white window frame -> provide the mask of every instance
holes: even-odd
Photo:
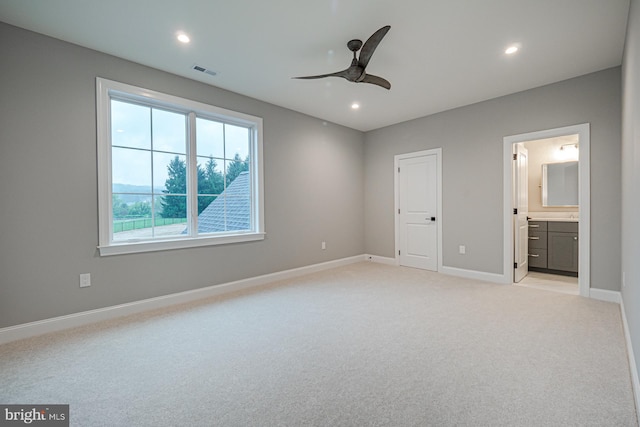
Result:
[[[257,117],[186,99],[98,77],[96,81],[98,192],[99,236],[99,254],[103,256],[176,249],[262,240],[265,235],[264,226],[262,148],[262,119]],[[121,100],[129,100],[159,107],[173,109],[187,113],[194,113],[201,116],[226,123],[244,126],[250,128],[250,167],[252,207],[250,230],[192,236],[173,236],[169,238],[137,241],[112,241],[113,218],[112,199],[111,127],[110,105],[112,97]],[[197,209],[189,209],[190,224],[197,224]],[[187,152],[195,153],[195,137],[191,137]],[[191,174],[187,192],[198,187]]]

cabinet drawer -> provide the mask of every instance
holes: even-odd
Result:
[[[529,227],[530,231],[547,231],[547,221],[529,221]]]
[[[558,222],[548,221],[548,231],[553,232],[559,232],[578,233],[578,222]]]
[[[534,248],[529,250],[528,263],[530,267],[547,268],[547,249],[540,249]]]
[[[543,249],[547,249],[547,231],[536,231],[529,229],[529,235],[528,246],[530,249],[535,248]]]

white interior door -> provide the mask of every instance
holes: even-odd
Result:
[[[528,152],[522,143],[516,143],[514,147],[513,177],[514,199],[514,283],[520,282],[528,273]]]
[[[400,265],[436,271],[438,267],[438,257],[437,208],[437,158],[436,154],[399,159],[399,184],[398,188],[399,206],[399,259]]]

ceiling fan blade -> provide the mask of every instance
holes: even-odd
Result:
[[[368,83],[380,86],[388,90],[390,90],[391,86],[390,82],[383,78],[373,75],[369,74],[365,74],[365,75],[364,79],[360,82],[364,83]]]
[[[309,76],[292,77],[292,78],[297,79],[318,79],[328,77],[338,77],[347,78],[346,70],[343,70],[338,72],[326,74]]]
[[[390,29],[389,25],[381,28],[374,33],[365,43],[361,50],[358,62],[358,65],[365,69],[378,45]]]

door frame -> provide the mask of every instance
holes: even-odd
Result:
[[[590,160],[590,123],[581,124],[503,137],[503,160],[504,164],[503,181],[503,210],[504,214],[503,243],[503,277],[504,283],[513,284],[513,259],[514,247],[513,224],[513,207],[512,152],[513,144],[521,142],[579,134],[579,259],[578,274],[579,294],[584,297],[590,297]]]
[[[437,271],[442,271],[442,177],[442,148],[437,148],[426,150],[396,155],[394,157],[394,219],[395,241],[395,265],[400,266],[400,258],[398,254],[400,247],[400,224],[398,211],[400,207],[399,192],[399,187],[400,183],[399,176],[399,162],[401,160],[432,155],[436,155],[436,177],[437,181],[436,188],[437,217],[436,221],[437,233]]]

